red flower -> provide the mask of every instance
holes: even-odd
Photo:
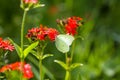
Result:
[[[4,71],[14,70],[21,71],[23,73],[23,77],[29,79],[33,77],[33,73],[31,69],[31,66],[28,64],[23,63],[25,62],[16,62],[11,64],[10,64],[2,67],[0,70],[0,72],[6,72]]]
[[[66,33],[74,35],[76,34],[77,27],[80,25],[77,23],[83,19],[79,17],[71,17],[67,19],[67,24],[65,25],[65,29]]]
[[[47,31],[48,34],[48,38],[52,41],[54,41],[57,35],[59,34],[57,30],[52,28],[49,28]]]
[[[76,28],[72,28],[71,26],[67,25],[66,24],[65,29],[66,33],[69,34],[75,35],[76,33]]]
[[[0,68],[0,72],[4,72],[8,70],[9,70],[9,65],[5,65],[7,66],[2,66],[4,67]]]
[[[28,31],[27,37],[30,38],[34,36],[35,38],[37,35],[40,31],[40,29],[38,28],[32,28],[32,29]]]
[[[45,40],[47,33],[46,32],[48,28],[47,27],[43,27],[41,24],[40,26],[39,30],[40,29],[39,33],[37,33],[37,39],[41,40]]]
[[[39,1],[37,0],[24,0],[24,3],[28,4],[29,3],[33,3],[35,4]]]
[[[60,20],[58,18],[57,22],[60,26],[64,26],[65,27],[64,31],[66,31],[64,32],[71,35],[75,35],[77,32],[76,33],[78,26],[81,26],[80,20],[81,22],[82,18],[78,17],[73,16],[75,17],[70,17],[66,19]]]
[[[11,42],[7,40],[3,40],[1,37],[0,39],[0,48],[4,50],[14,51],[12,50],[14,50],[14,46],[10,43]]]
[[[31,66],[29,64],[25,64],[23,70],[23,76],[28,79],[29,79],[33,77],[33,73],[31,69]]]
[[[23,66],[26,64],[23,62],[14,62],[16,63],[9,64],[10,69],[13,70],[20,70],[21,71]]]
[[[58,35],[58,31],[56,29],[50,28],[45,27],[47,26],[43,27],[41,24],[39,28],[33,28],[30,30],[28,30],[27,37],[28,38],[30,38],[32,40],[41,40],[42,41],[47,39],[48,36],[48,39],[51,39],[49,40],[54,41],[56,36]]]

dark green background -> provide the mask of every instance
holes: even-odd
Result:
[[[84,37],[84,40],[78,39],[76,42],[75,52],[74,57],[74,62],[79,62],[84,64],[84,66],[80,68],[78,68],[72,71],[72,80],[80,80],[80,79],[75,79],[79,76],[83,80],[118,80],[120,79],[119,74],[120,76],[120,0],[41,0],[41,3],[44,3],[46,6],[42,8],[34,9],[28,12],[25,25],[25,33],[26,35],[28,29],[39,26],[41,24],[45,25],[49,27],[53,27],[57,29],[56,19],[61,18],[59,19],[66,18],[72,16],[79,16],[83,18],[85,23],[82,29],[79,33]],[[20,2],[19,0],[0,0],[0,37],[6,38],[8,37],[12,38],[15,42],[19,44],[20,42],[20,29],[23,11],[21,10],[19,6]],[[46,71],[48,75],[44,76],[47,78],[49,76],[53,76],[58,80],[64,80],[65,72],[59,65],[53,62],[54,59],[58,59],[64,61],[64,54],[61,53],[57,51],[54,45],[54,43],[50,43],[45,50],[45,53],[49,53],[54,54],[54,57],[49,58],[45,60],[44,61],[44,65],[51,73],[45,70]],[[33,80],[37,80],[38,75],[37,72],[38,67],[37,62],[37,60],[32,56],[30,54],[26,60],[28,62],[33,66],[33,70],[36,74],[34,75],[36,75]],[[9,63],[14,62],[17,60],[19,60],[15,51],[14,52],[9,54],[8,57],[8,61]],[[25,40],[26,45],[28,43],[26,39]]]

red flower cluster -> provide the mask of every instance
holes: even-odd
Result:
[[[31,3],[35,4],[39,1],[37,0],[22,0],[25,1],[23,2],[27,4]]]
[[[79,25],[79,23],[77,23],[83,19],[79,17],[71,17],[67,19],[67,24],[65,24],[65,29],[66,33],[74,35],[76,34],[76,30]]]
[[[1,37],[0,40],[0,49],[12,51],[14,50],[14,47],[11,43],[10,45],[10,41],[6,40],[3,40]]]
[[[57,35],[59,34],[57,30],[52,28],[43,27],[41,24],[39,28],[33,28],[29,30],[28,29],[27,38],[33,39],[31,40],[41,40],[42,41],[46,39],[47,38],[48,38],[52,41],[54,41]]]
[[[33,77],[33,73],[31,69],[31,66],[28,64],[23,63],[25,62],[15,62],[15,63],[4,66],[0,69],[0,72],[5,72],[6,71],[13,70],[22,71],[23,75],[23,77],[29,79]]]
[[[73,16],[75,17],[70,17],[66,19],[60,20],[58,18],[57,22],[60,26],[64,26],[66,28],[63,28],[65,32],[66,33],[71,35],[75,35],[76,33],[76,31],[79,25],[80,27],[82,23],[81,24],[82,18],[78,17]]]

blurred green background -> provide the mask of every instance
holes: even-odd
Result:
[[[120,0],[40,0],[41,3],[45,4],[45,7],[36,9],[31,9],[33,10],[29,11],[26,19],[25,30],[25,35],[27,32],[27,30],[33,27],[39,26],[41,24],[45,25],[49,27],[53,27],[57,29],[56,19],[60,19],[65,18],[72,16],[79,16],[83,18],[85,23],[82,29],[81,30],[80,35],[84,37],[84,40],[78,39],[76,40],[76,44],[74,56],[74,62],[79,62],[84,64],[84,66],[76,69],[72,71],[72,80],[116,80],[120,80],[120,28]],[[0,37],[4,38],[8,37],[12,38],[15,42],[19,44],[20,42],[20,28],[22,17],[22,15],[23,11],[19,8],[20,0],[0,0]],[[56,50],[54,43],[49,43],[45,50],[46,55],[47,53],[54,54],[54,57],[51,57],[43,61],[44,66],[44,70],[46,74],[45,76],[46,80],[48,79],[46,78],[50,78],[50,80],[64,80],[65,72],[63,68],[57,64],[53,62],[55,58],[64,61],[64,54],[63,54]],[[29,55],[26,60],[26,62],[30,63],[33,67],[32,68],[34,72],[35,76],[32,80],[38,80],[38,62],[36,58],[31,55]],[[19,60],[17,55],[15,51],[14,52],[10,54],[9,53],[7,57],[8,59],[8,63],[14,62],[17,60]],[[27,45],[27,41],[25,38],[25,42]],[[77,79],[77,77],[81,78]]]

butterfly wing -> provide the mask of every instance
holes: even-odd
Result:
[[[74,39],[74,37],[70,35],[66,35],[60,34],[62,35],[58,35],[56,38],[55,43],[56,47],[60,52],[65,53],[69,51],[69,48],[72,43]]]

